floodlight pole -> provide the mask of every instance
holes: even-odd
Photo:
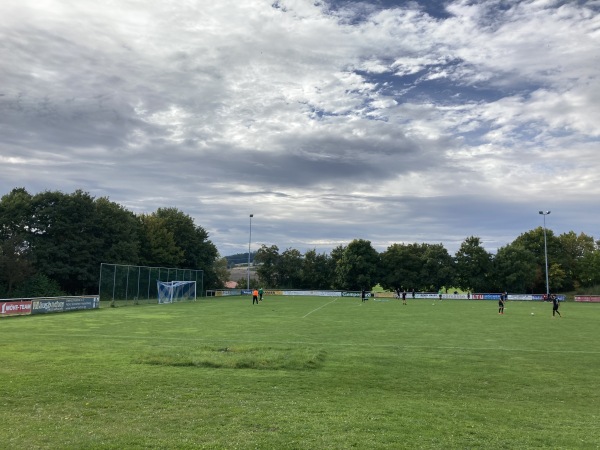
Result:
[[[249,239],[248,256],[247,277],[247,288],[249,291],[250,287],[250,268],[251,256],[250,258],[251,252],[251,242],[252,226],[252,222],[253,214],[249,214]]]
[[[549,285],[548,262],[547,245],[546,228],[546,216],[550,214],[552,212],[550,211],[539,211],[539,215],[543,215],[544,231],[544,244],[545,264],[546,286],[546,300],[550,299],[549,298]]]

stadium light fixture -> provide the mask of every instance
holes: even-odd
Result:
[[[543,215],[544,231],[544,247],[545,263],[546,285],[546,299],[550,298],[549,297],[549,285],[548,262],[547,245],[546,228],[546,216],[550,214],[552,212],[550,211],[539,211],[539,215]]]
[[[251,244],[252,226],[252,222],[253,214],[249,214],[249,240],[248,255],[247,276],[247,288],[249,291],[250,287],[250,268],[251,256],[250,258],[251,253],[250,248],[251,250]]]

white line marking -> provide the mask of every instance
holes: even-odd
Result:
[[[334,300],[319,307],[311,311],[301,318],[304,318],[313,313],[332,303],[336,301],[338,299],[334,299]]]

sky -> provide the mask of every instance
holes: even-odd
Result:
[[[1,0],[0,5],[0,197],[21,186],[31,194],[47,191],[72,193],[79,189],[97,198],[106,197],[138,215],[173,206],[193,218],[195,224],[205,229],[222,256],[256,250],[263,245],[326,253],[357,238],[368,240],[380,253],[395,243],[441,243],[453,255],[467,237],[476,236],[491,254],[528,231],[544,225],[556,235],[571,231],[600,238],[600,0],[482,0],[355,1],[351,0]]]

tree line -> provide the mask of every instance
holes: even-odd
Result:
[[[0,298],[90,294],[97,293],[100,264],[104,263],[203,270],[205,289],[221,289],[228,278],[226,258],[222,258],[202,227],[195,225],[192,218],[175,208],[160,208],[152,214],[135,214],[105,197],[95,198],[80,190],[70,194],[48,191],[32,195],[23,188],[16,188],[0,199]],[[379,284],[386,289],[399,288],[432,291],[451,286],[474,292],[503,291],[530,293],[545,293],[544,229],[539,227],[521,235],[494,255],[483,248],[480,237],[467,237],[453,256],[440,244],[393,244],[380,254],[367,239],[355,239],[346,246],[340,245],[327,254],[311,250],[303,253],[291,247],[281,252],[276,245],[263,245],[252,257],[258,276],[256,283],[268,288],[358,290]],[[569,291],[600,285],[600,243],[590,236],[570,232],[555,236],[552,230],[546,230],[550,289],[554,291]]]
[[[70,194],[48,191],[32,195],[23,188],[16,188],[0,199],[0,298],[92,294],[97,293],[100,263],[170,267],[204,270],[204,286],[208,288],[222,287],[227,262],[220,263],[216,247],[208,238],[208,233],[201,227],[195,225],[192,218],[175,208],[160,208],[152,214],[135,214],[105,197],[95,198],[80,190]]]
[[[296,289],[341,289],[352,290],[369,289],[378,284],[389,290],[401,289],[423,291],[436,291],[443,287],[451,287],[473,292],[493,292],[506,291],[518,293],[546,293],[546,281],[544,239],[544,229],[540,227],[522,234],[511,243],[499,249],[494,255],[484,249],[480,238],[473,236],[466,238],[453,256],[440,244],[411,243],[390,245],[384,252],[378,253],[368,240],[356,239],[347,245],[334,248],[330,254],[319,254],[313,249],[303,255],[296,249],[289,248],[280,253],[276,245],[263,245],[256,253],[254,260],[258,277],[257,284],[269,287]],[[600,285],[600,242],[582,233],[570,232],[555,236],[552,230],[546,230],[548,260],[549,286],[552,292],[565,292]]]

